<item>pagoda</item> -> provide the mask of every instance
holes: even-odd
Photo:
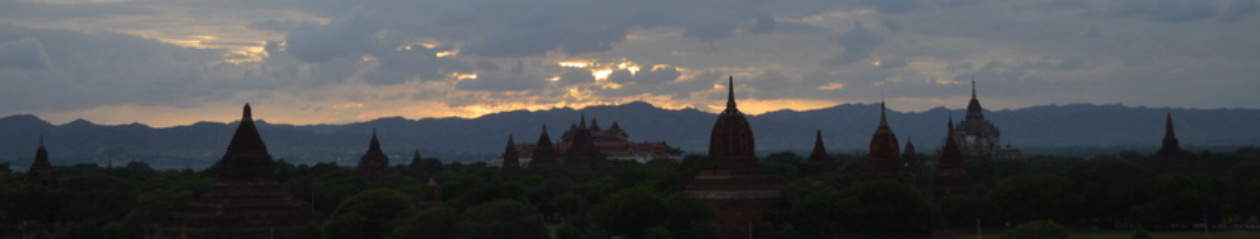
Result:
[[[389,158],[385,155],[381,149],[375,128],[373,131],[369,144],[369,149],[361,158],[357,166],[357,172],[360,179],[365,182],[375,182],[384,176],[389,166]]]
[[[835,161],[828,154],[822,141],[821,130],[817,130],[813,149],[809,157],[806,162],[806,173],[812,175],[819,175],[834,171],[836,167]]]
[[[983,112],[984,110],[977,96],[976,87],[976,82],[972,79],[971,90],[971,97],[967,107],[965,117],[956,127],[956,136],[961,150],[966,157],[990,158],[995,159],[1014,159],[1022,157],[1022,153],[1017,149],[1009,145],[1005,148],[1001,146],[1000,141],[1001,132],[993,123],[985,119]]]
[[[938,195],[965,194],[975,193],[975,189],[971,182],[970,176],[966,170],[966,167],[962,152],[959,148],[956,139],[952,117],[947,124],[947,132],[944,146],[941,150],[936,168],[935,191]]]
[[[557,168],[561,166],[561,163],[557,157],[556,151],[550,139],[546,125],[543,125],[541,134],[536,142],[531,154],[531,158],[528,167],[532,169],[544,169]]]
[[[1183,150],[1180,146],[1174,128],[1173,120],[1170,113],[1166,113],[1165,126],[1165,133],[1162,142],[1161,148],[1149,159],[1147,164],[1153,168],[1164,172],[1187,173],[1195,171],[1195,167],[1198,159],[1192,154]]]
[[[869,144],[868,158],[870,159],[870,166],[867,171],[866,179],[882,179],[905,183],[909,183],[911,179],[908,171],[906,170],[905,163],[900,156],[899,144],[896,136],[887,122],[885,104],[881,102],[881,108],[879,124]]]
[[[712,130],[709,148],[709,160],[695,177],[690,180],[684,190],[687,194],[715,206],[719,225],[719,238],[742,238],[751,237],[751,222],[760,217],[766,207],[781,197],[779,189],[783,180],[761,169],[755,156],[755,145],[751,128],[744,115],[737,109],[734,96],[733,77],[728,80],[728,98],[725,109],[719,116]]]
[[[39,139],[34,161],[26,173],[26,183],[33,185],[50,186],[56,186],[56,180],[53,172],[53,168],[48,158],[48,154],[44,142],[42,135]]]
[[[511,172],[516,171],[519,167],[519,154],[516,148],[513,137],[512,135],[509,135],[504,151],[501,155],[502,162],[501,165],[502,170],[506,172]]]
[[[424,161],[418,149],[413,152],[412,160],[408,166],[408,169],[413,177],[420,179],[427,178],[430,172],[429,171],[424,164]]]
[[[923,173],[923,161],[919,156],[913,143],[911,137],[907,137],[907,140],[902,152],[901,156],[911,174],[916,176]]]
[[[571,128],[569,132],[565,134],[567,139],[570,135],[572,140],[566,139],[564,143],[563,163],[565,167],[589,168],[598,167],[606,160],[604,156],[595,145],[595,140],[592,132],[598,130],[598,124],[593,122],[593,127],[588,127],[583,113],[581,121],[577,126]]]
[[[215,167],[216,182],[210,190],[192,199],[180,210],[173,213],[172,220],[159,231],[158,238],[185,239],[207,239],[310,238],[309,226],[318,223],[319,218],[307,204],[283,191],[273,177],[274,171],[272,159],[252,120],[250,106],[246,104],[243,111],[243,116],[225,154]]]

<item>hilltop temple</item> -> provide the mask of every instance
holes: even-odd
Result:
[[[282,190],[274,177],[273,161],[253,122],[249,104],[244,107],[242,118],[225,154],[215,167],[216,182],[210,190],[192,199],[181,209],[173,213],[172,220],[158,232],[158,238],[185,239],[238,239],[279,238],[284,239],[309,238],[307,227],[318,223],[319,218],[307,204]]]
[[[691,196],[709,203],[717,208],[717,217],[719,224],[719,238],[745,238],[750,236],[751,222],[761,216],[765,208],[781,197],[779,189],[782,183],[782,179],[761,169],[755,156],[755,145],[751,128],[744,116],[737,108],[734,96],[733,77],[728,81],[728,98],[725,110],[720,114],[712,130],[709,148],[709,160],[695,177],[686,185],[684,192]]]
[[[1017,159],[1022,157],[1022,153],[1008,144],[1004,148],[1000,142],[1000,130],[991,122],[985,119],[983,113],[983,109],[978,99],[975,86],[975,82],[973,79],[971,91],[971,98],[967,106],[965,118],[955,127],[958,139],[959,146],[965,156],[976,158],[1007,159]]]
[[[870,160],[870,166],[867,171],[866,179],[882,179],[905,183],[909,183],[912,179],[905,163],[900,156],[900,145],[895,134],[891,129],[887,121],[885,104],[881,101],[881,108],[879,124],[875,132],[872,136],[869,146],[868,157]]]
[[[34,185],[51,186],[55,186],[56,182],[53,172],[53,168],[48,158],[48,153],[44,144],[42,135],[39,139],[39,143],[36,152],[35,158],[32,164],[26,174],[26,183]]]
[[[664,142],[634,142],[629,140],[629,134],[615,121],[607,130],[600,127],[597,120],[592,120],[589,126],[583,114],[579,123],[574,123],[561,136],[561,142],[553,144],[544,125],[538,141],[533,144],[515,144],[519,162],[528,162],[528,168],[547,168],[595,166],[607,160],[645,162],[654,159],[679,159],[682,153],[680,149],[672,147]]]

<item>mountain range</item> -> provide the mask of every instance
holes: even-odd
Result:
[[[366,149],[373,129],[378,132],[383,148],[394,163],[408,163],[412,151],[419,150],[423,156],[456,161],[490,160],[501,151],[508,135],[515,135],[517,142],[532,142],[537,139],[542,124],[548,125],[554,140],[583,115],[607,127],[616,120],[628,132],[632,141],[664,141],[689,153],[704,153],[715,114],[692,109],[667,110],[640,101],[616,106],[593,106],[579,110],[564,108],[539,111],[514,111],[491,114],[476,118],[432,118],[416,120],[394,117],[348,124],[310,125],[271,124],[265,121],[267,112],[254,112],[258,125],[273,157],[299,163],[331,162],[352,165]],[[1039,106],[986,112],[985,116],[1002,130],[1002,142],[1032,153],[1074,152],[1082,149],[1151,150],[1158,146],[1163,135],[1165,113],[1173,113],[1178,136],[1184,147],[1195,150],[1218,149],[1260,144],[1260,109],[1197,109],[1130,107],[1119,105],[1072,104]],[[0,119],[0,162],[11,162],[15,168],[24,168],[32,160],[38,137],[43,136],[54,164],[63,165],[86,163],[105,165],[140,160],[159,168],[200,168],[210,165],[221,156],[237,123],[198,122],[192,125],[156,128],[137,123],[122,125],[100,125],[82,119],[56,126],[33,115],[13,115]],[[833,153],[862,153],[876,127],[880,109],[879,104],[844,104],[828,108],[806,111],[777,111],[747,117],[753,127],[758,152],[764,154],[782,151],[807,152],[812,146],[814,131],[821,129],[828,149]],[[920,152],[931,152],[942,143],[949,117],[961,118],[963,110],[939,107],[920,112],[888,111],[888,120],[903,144],[911,138]]]

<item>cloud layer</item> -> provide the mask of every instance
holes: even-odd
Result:
[[[711,110],[721,103],[724,76],[734,75],[743,96],[761,104],[750,113],[887,99],[893,108],[919,110],[937,106],[962,107],[969,79],[978,81],[987,107],[1004,108],[1057,103],[1120,103],[1134,105],[1194,107],[1260,107],[1260,96],[1242,89],[1260,88],[1254,67],[1260,61],[1260,16],[1260,0],[1138,0],[1116,1],[1053,0],[1023,1],[971,0],[930,1],[910,0],[781,1],[729,0],[672,1],[492,0],[446,1],[408,0],[356,1],[315,0],[213,1],[194,0],[156,1],[0,0],[0,37],[0,114],[37,113],[63,122],[82,117],[108,123],[144,122],[162,125],[191,123],[194,117],[175,117],[173,112],[214,120],[226,118],[194,113],[252,102],[274,105],[278,120],[294,123],[338,123],[388,116],[421,117],[473,116],[506,110],[537,109],[644,101],[667,107]],[[143,113],[113,115],[109,112],[162,111],[156,120]]]

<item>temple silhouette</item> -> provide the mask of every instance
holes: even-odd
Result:
[[[610,127],[605,129],[599,126],[598,120],[592,119],[588,125],[584,112],[579,118],[579,122],[571,124],[569,128],[561,135],[559,143],[553,143],[546,125],[542,125],[542,131],[537,141],[532,144],[516,144],[514,140],[510,142],[517,166],[523,163],[530,169],[580,168],[596,168],[606,166],[610,161],[633,162],[644,162],[654,159],[679,159],[682,154],[680,149],[670,146],[665,142],[637,142],[629,140],[629,133],[614,121]],[[501,165],[509,165],[509,158],[505,157],[510,149],[505,149],[498,159]]]
[[[711,133],[709,148],[709,161],[703,165],[703,169],[686,185],[685,192],[693,197],[703,200],[717,207],[717,217],[719,225],[719,238],[739,238],[750,237],[752,222],[762,215],[766,207],[780,199],[781,178],[762,169],[755,155],[755,146],[752,129],[745,117],[737,108],[734,91],[733,76],[728,81],[728,96],[726,107],[717,118]]]
[[[173,219],[158,232],[157,238],[184,239],[207,239],[310,238],[308,227],[320,221],[319,216],[304,202],[283,191],[275,179],[273,162],[262,139],[253,122],[250,105],[246,104],[243,110],[243,115],[223,157],[214,167],[216,181],[210,191],[197,196],[185,204],[183,208],[173,214]]]
[[[958,140],[958,144],[964,155],[975,158],[1008,159],[1015,159],[1022,158],[1022,152],[1009,144],[1008,143],[1005,147],[1001,145],[1001,132],[995,125],[984,117],[984,110],[977,96],[976,87],[976,83],[973,79],[971,82],[971,97],[966,109],[966,113],[964,119],[955,126]]]

